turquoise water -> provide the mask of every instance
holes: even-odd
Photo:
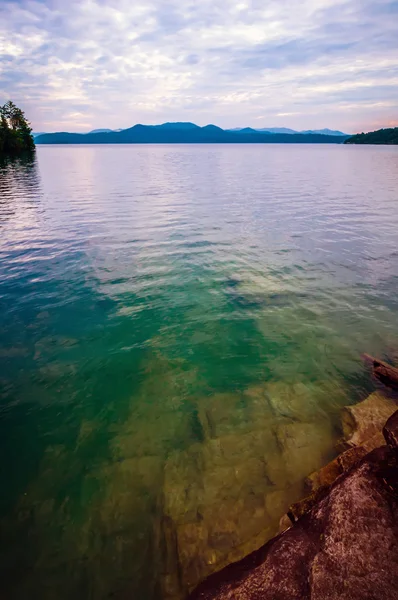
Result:
[[[398,149],[393,147],[295,146],[212,146],[38,147],[36,160],[0,165],[0,298],[1,596],[7,599],[100,598],[181,599],[206,575],[261,545],[277,530],[279,517],[302,492],[303,478],[335,455],[340,407],[364,397],[373,385],[362,363],[361,352],[393,358],[398,356]]]

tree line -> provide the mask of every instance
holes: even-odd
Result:
[[[363,133],[357,134],[345,140],[344,144],[364,144],[387,145],[398,145],[398,127],[396,128],[391,128],[383,129],[367,133]]]
[[[8,101],[2,107],[0,104],[0,158],[6,156],[17,156],[27,152],[32,152],[35,146],[30,125],[25,116],[23,111],[12,102]]]

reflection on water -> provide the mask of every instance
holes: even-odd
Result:
[[[398,181],[397,148],[290,146],[210,146],[44,147],[37,150],[37,160],[0,165],[0,351],[1,541],[2,595],[7,598],[102,598],[179,599],[207,574],[253,550],[275,533],[280,515],[302,492],[303,478],[333,456],[341,406],[365,396],[371,386],[361,364],[360,352],[398,357],[397,302],[396,193]]]

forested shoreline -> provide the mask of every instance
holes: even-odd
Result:
[[[398,145],[398,127],[394,128],[390,128],[377,130],[372,132],[364,133],[357,134],[345,140],[344,144],[364,144],[387,145]]]
[[[9,156],[19,156],[27,153],[31,153],[35,150],[35,145],[30,124],[26,118],[24,112],[12,102],[8,100],[2,107],[0,104],[0,159]]]

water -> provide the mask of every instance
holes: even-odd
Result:
[[[390,147],[298,146],[294,145],[236,146],[198,146],[38,147],[35,161],[6,163],[0,167],[0,313],[1,596],[8,599],[101,598],[180,599],[204,576],[261,545],[276,531],[279,517],[302,492],[303,478],[334,456],[341,406],[363,398],[373,387],[360,359],[361,352],[393,358],[398,355],[398,233],[398,148]]]

